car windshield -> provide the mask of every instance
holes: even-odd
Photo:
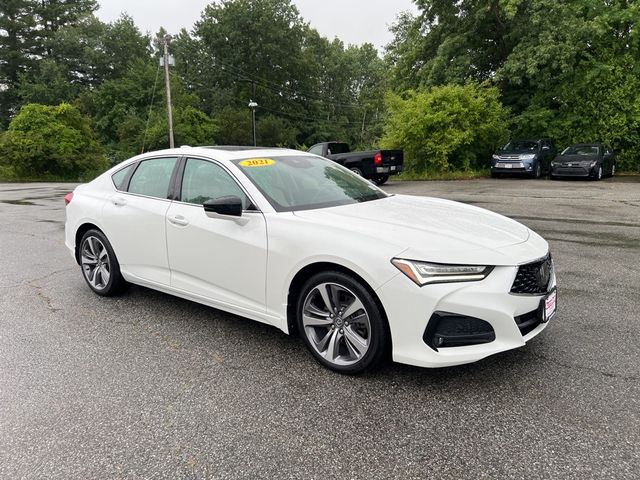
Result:
[[[503,147],[503,151],[508,152],[537,151],[538,147],[538,142],[534,141],[524,140],[520,140],[518,141],[512,141],[508,143]]]
[[[267,199],[276,211],[293,211],[329,207],[376,200],[387,197],[387,194],[369,182],[332,161],[320,157],[291,155],[266,158],[250,158],[233,161]]]
[[[561,155],[576,155],[593,156],[599,154],[599,147],[590,145],[573,145],[575,146],[570,146],[563,151]]]

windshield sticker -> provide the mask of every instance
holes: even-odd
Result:
[[[274,159],[259,158],[254,159],[250,159],[239,162],[239,165],[243,167],[261,167],[273,165],[276,163]]]

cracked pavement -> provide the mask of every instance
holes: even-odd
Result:
[[[102,298],[92,294],[63,244],[64,196],[73,186],[63,184],[0,184],[0,478],[187,478],[519,478],[639,478],[640,465],[640,179],[621,177],[598,182],[498,179],[446,182],[393,182],[385,188],[388,192],[442,197],[478,205],[517,219],[550,240],[559,282],[559,310],[550,327],[525,347],[464,366],[431,371],[390,363],[377,372],[358,377],[339,376],[316,365],[300,341],[267,326],[140,287],[132,287],[120,298]]]

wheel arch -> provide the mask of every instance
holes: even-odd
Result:
[[[287,296],[287,326],[290,335],[298,335],[296,320],[296,312],[297,298],[306,280],[317,273],[329,271],[335,271],[343,273],[352,277],[359,282],[370,294],[376,303],[382,315],[387,331],[390,348],[392,343],[389,324],[387,315],[383,305],[375,291],[371,286],[363,277],[353,270],[343,265],[328,261],[318,261],[307,265],[300,269],[293,277],[289,285]]]
[[[93,229],[97,230],[104,234],[104,231],[98,226],[93,223],[89,222],[83,222],[77,229],[75,235],[75,248],[74,255],[77,263],[80,264],[79,253],[80,241],[86,232]]]

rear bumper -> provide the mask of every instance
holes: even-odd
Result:
[[[530,321],[545,295],[514,295],[509,293],[518,268],[514,267],[496,267],[486,279],[480,282],[437,284],[419,287],[400,273],[377,291],[389,320],[393,349],[393,361],[423,367],[442,367],[470,363],[497,353],[520,347],[544,330],[550,322]],[[436,348],[428,343],[428,329],[432,320],[439,312],[468,317],[488,323],[493,331],[493,336],[486,337],[484,342],[473,345]],[[472,335],[482,335],[482,332],[463,332]],[[553,276],[550,289],[556,288]]]
[[[389,166],[375,167],[375,173],[377,174],[388,175],[393,175],[401,173],[403,169],[403,165],[391,165],[393,166]]]

